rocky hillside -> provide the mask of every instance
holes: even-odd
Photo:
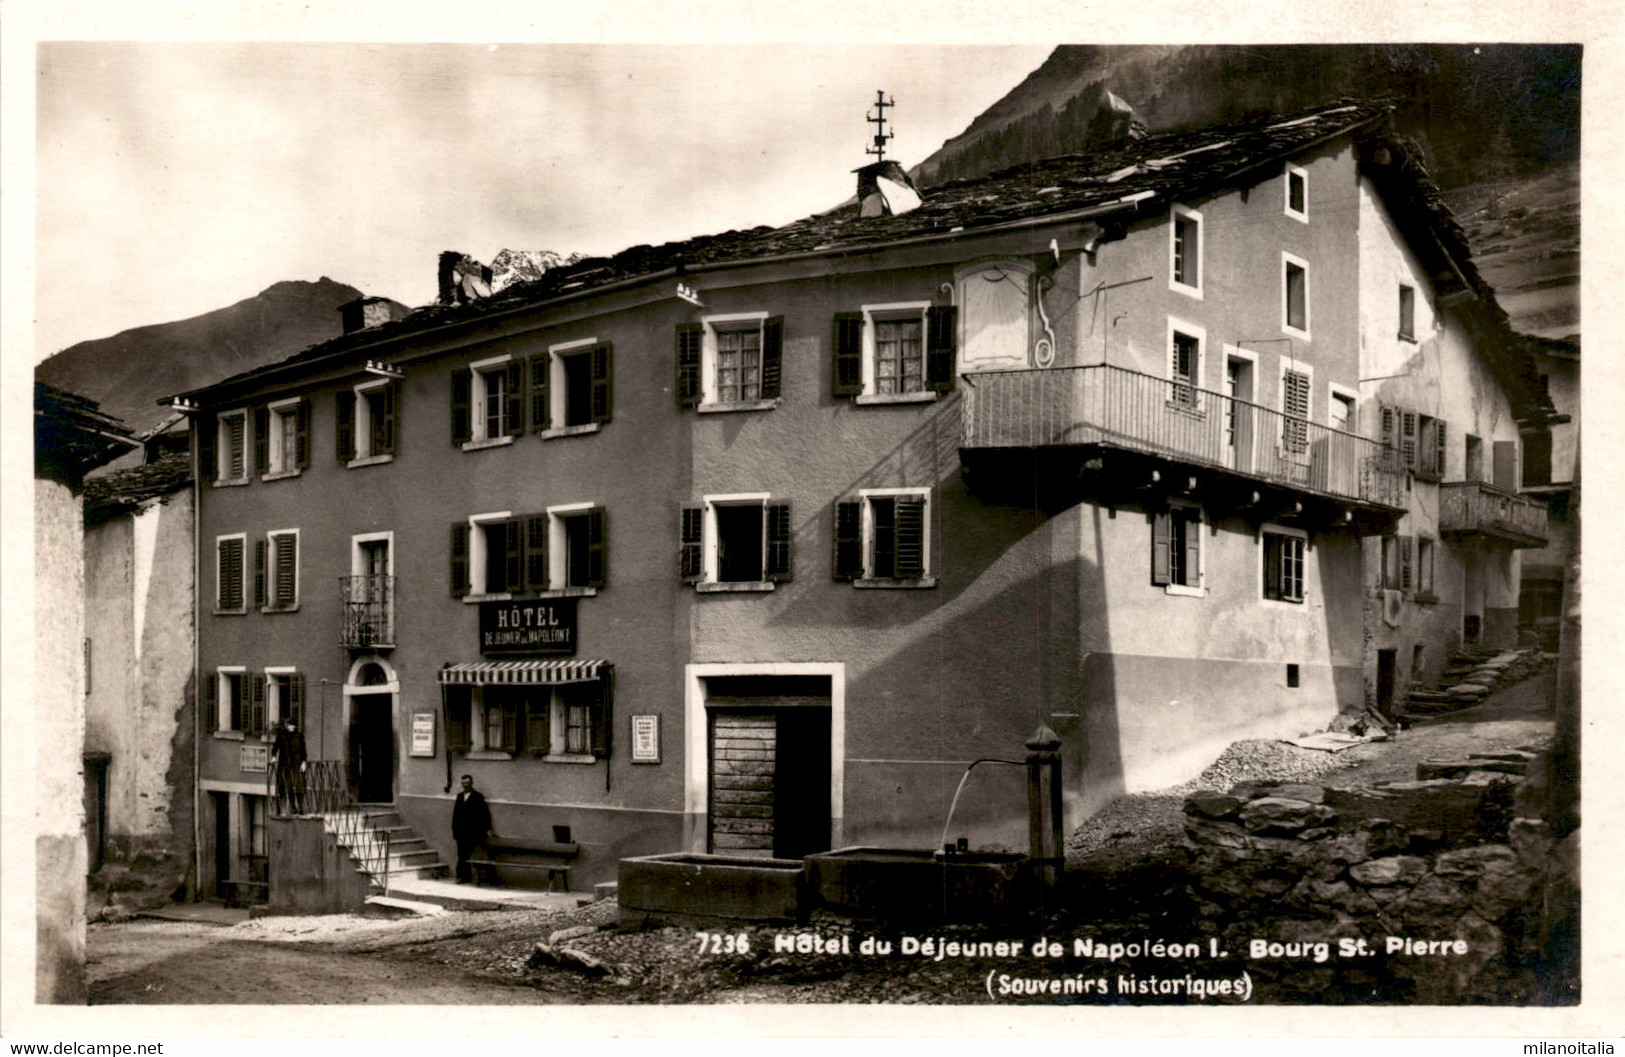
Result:
[[[155,425],[166,416],[157,400],[293,354],[342,332],[338,306],[362,296],[355,288],[324,277],[316,281],[283,281],[228,307],[183,320],[130,329],[108,338],[81,342],[51,356],[36,368],[36,379],[100,402],[102,410],[119,418],[138,433]]]

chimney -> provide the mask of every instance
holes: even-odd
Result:
[[[401,318],[403,314],[395,303],[384,297],[364,297],[339,306],[337,310],[341,313],[342,331],[345,335],[359,330],[380,325]]]
[[[901,165],[895,161],[878,161],[854,171],[859,175],[857,193],[863,218],[903,214],[919,206],[923,198]]]
[[[1148,133],[1147,126],[1138,117],[1129,103],[1107,90],[1085,134],[1086,142],[1093,147],[1125,141],[1137,141],[1145,138]]]
[[[467,304],[479,298],[489,297],[491,293],[492,270],[458,251],[443,251],[439,258],[439,303],[444,304]]]

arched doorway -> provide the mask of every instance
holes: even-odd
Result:
[[[394,797],[397,751],[393,715],[398,683],[387,661],[380,658],[363,658],[354,663],[344,689],[348,713],[347,746],[348,783],[352,797],[362,803],[393,803]]]

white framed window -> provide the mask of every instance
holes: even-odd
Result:
[[[265,540],[255,542],[254,603],[264,612],[280,612],[297,610],[299,602],[299,529],[285,529],[268,532]]]
[[[1311,414],[1312,410],[1313,366],[1302,361],[1282,359],[1280,371],[1278,405],[1282,411],[1281,450],[1289,456],[1308,457]]]
[[[1202,390],[1204,375],[1206,334],[1204,328],[1170,317],[1168,321],[1168,377],[1171,383],[1167,404],[1171,407],[1192,411],[1202,411],[1204,404]]]
[[[264,669],[266,713],[266,731],[272,731],[286,718],[291,717],[301,730],[306,729],[305,704],[305,678],[295,667],[281,666],[269,666]]]
[[[937,584],[931,554],[931,488],[865,489],[835,505],[834,579],[852,581],[857,587],[933,587]]]
[[[683,581],[695,583],[698,591],[766,591],[791,579],[792,563],[790,504],[773,500],[768,493],[745,493],[707,496],[699,503],[684,504],[680,516],[680,573]]]
[[[1202,510],[1198,504],[1172,499],[1166,511],[1154,511],[1150,514],[1152,538],[1151,583],[1163,587],[1168,594],[1202,597],[1206,594],[1203,582]]]
[[[524,522],[509,511],[473,515],[452,525],[451,568],[451,593],[467,602],[510,599],[514,590],[522,591],[524,574],[522,548]]]
[[[215,484],[220,485],[246,484],[249,479],[248,448],[248,427],[249,417],[246,409],[236,409],[218,414],[216,423],[217,435],[216,447],[217,457]]]
[[[247,601],[245,591],[245,565],[246,533],[239,533],[216,537],[216,594],[215,613],[220,614],[238,614],[247,612]]]
[[[955,387],[958,337],[958,309],[953,305],[937,305],[927,300],[864,305],[860,311],[835,314],[832,396],[853,398],[858,405],[932,402]]]
[[[397,449],[398,439],[396,426],[400,393],[399,383],[393,379],[377,378],[358,383],[350,390],[338,394],[337,431],[338,459],[352,467],[380,464],[392,461]]]
[[[1398,338],[1403,341],[1414,343],[1416,339],[1415,287],[1403,282],[1398,285]]]
[[[522,753],[558,763],[590,763],[608,755],[608,733],[607,682],[601,680],[557,685],[491,686],[470,687],[466,720],[459,702],[448,699],[448,745],[466,751],[471,759],[506,760]]]
[[[1304,259],[1283,251],[1281,255],[1282,269],[1282,328],[1285,333],[1306,340],[1310,339],[1310,286],[1309,263]]]
[[[548,507],[546,511],[547,541],[545,590],[572,593],[595,593],[607,584],[607,530],[605,508],[592,502]]]
[[[246,668],[239,666],[219,666],[205,678],[205,710],[214,716],[216,735],[241,738],[256,726],[253,714],[253,695]]]
[[[1358,393],[1350,388],[1334,382],[1328,384],[1328,425],[1335,430],[1357,434],[1359,430],[1358,409]]]
[[[540,432],[544,439],[596,432],[612,418],[612,345],[594,338],[586,338],[550,345],[547,352],[530,357],[532,428]]]
[[[1285,215],[1305,223],[1309,221],[1308,208],[1307,171],[1299,166],[1287,162],[1285,166],[1283,183]]]
[[[764,311],[704,316],[700,322],[701,357],[699,410],[703,411],[768,409],[777,405],[782,371],[783,320]]]
[[[1266,523],[1260,531],[1261,569],[1261,595],[1264,600],[1302,605],[1306,598],[1305,556],[1307,548],[1307,534],[1302,530]]]
[[[1201,213],[1176,203],[1170,209],[1170,262],[1169,289],[1200,299],[1203,295],[1203,239]]]
[[[514,437],[523,432],[525,423],[524,390],[524,364],[508,353],[471,362],[468,367],[454,370],[451,376],[451,427],[453,443],[468,450],[511,444]]]
[[[264,480],[273,480],[297,475],[308,465],[308,440],[309,404],[301,398],[295,397],[273,402],[258,410],[255,418],[256,470]]]

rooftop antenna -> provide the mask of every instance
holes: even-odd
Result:
[[[887,101],[882,90],[877,90],[876,110],[878,114],[872,115],[866,114],[866,121],[876,125],[877,129],[873,139],[873,146],[865,148],[865,153],[876,156],[877,162],[884,161],[885,143],[895,136],[885,132],[885,108],[895,106],[895,100]]]

